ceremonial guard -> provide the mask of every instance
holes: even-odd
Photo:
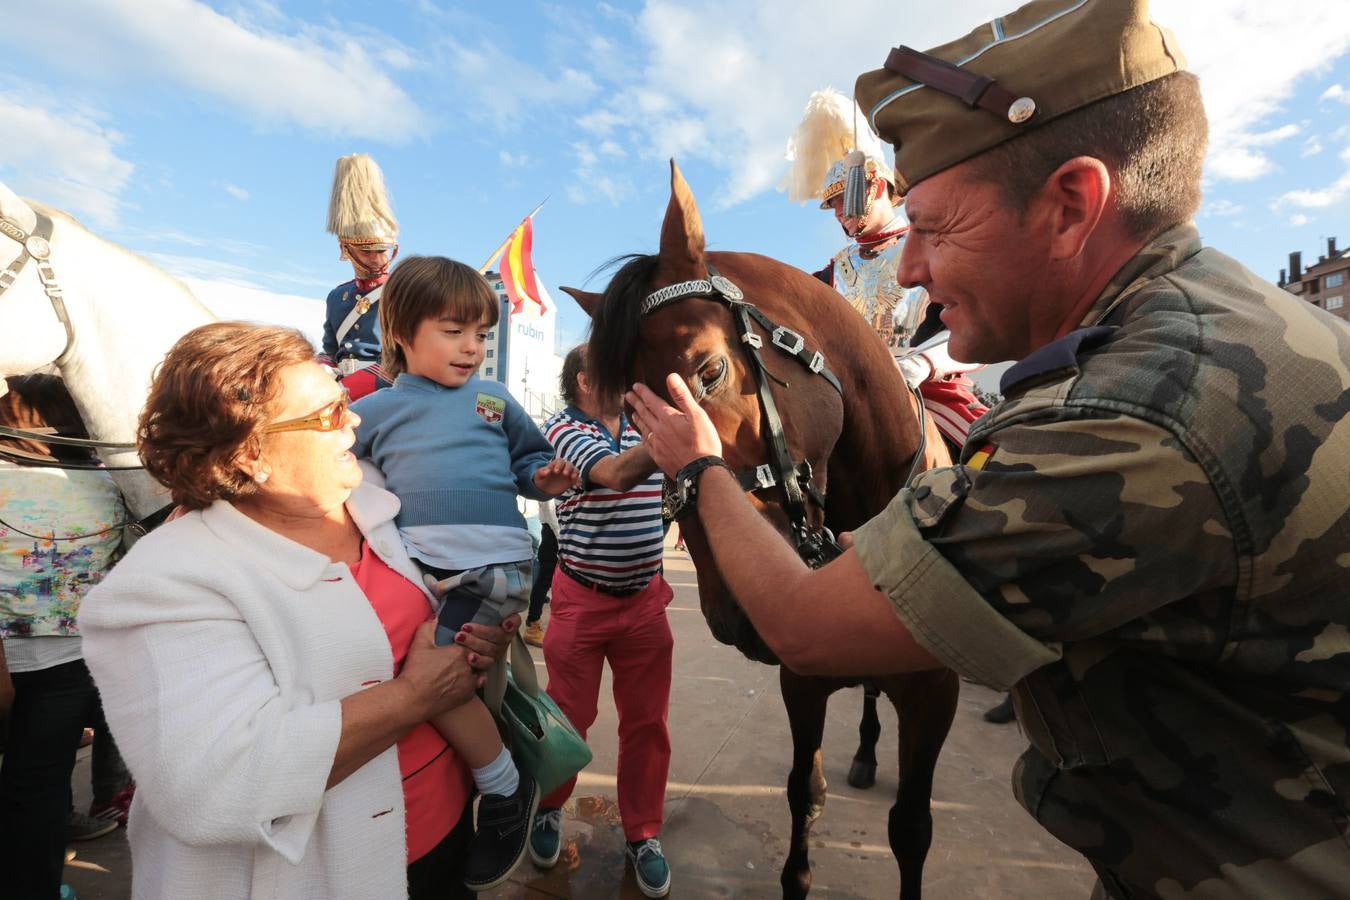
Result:
[[[381,170],[369,155],[354,154],[340,158],[336,163],[326,229],[338,238],[341,259],[351,261],[355,278],[334,288],[327,297],[322,353],[344,378],[377,365],[381,354],[378,303],[389,269],[398,251],[398,225],[387,196]]]
[[[835,288],[876,330],[880,338],[891,347],[907,383],[920,391],[926,408],[956,457],[968,434],[970,426],[985,410],[964,374],[980,366],[955,362],[946,351],[948,333],[938,318],[940,308],[929,304],[924,289],[907,290],[898,283],[896,272],[909,227],[898,207],[899,197],[891,168],[886,164],[880,142],[853,101],[834,89],[825,89],[811,94],[801,122],[788,144],[787,157],[793,164],[782,184],[793,202],[819,198],[821,209],[832,209],[849,241],[815,277]]]

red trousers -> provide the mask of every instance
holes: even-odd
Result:
[[[584,737],[596,718],[603,663],[608,660],[611,669],[619,739],[617,774],[618,802],[627,841],[639,841],[660,834],[671,749],[667,719],[672,673],[673,637],[666,611],[674,591],[658,573],[640,593],[619,598],[579,585],[559,567],[555,572],[552,586],[551,615],[544,641],[549,694]],[[543,799],[540,807],[560,808],[575,788],[574,778]]]

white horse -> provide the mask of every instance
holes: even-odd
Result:
[[[91,233],[70,216],[35,202],[22,200],[0,182],[0,375],[24,374],[53,364],[59,370],[93,440],[130,444],[135,442],[136,423],[148,393],[152,372],[175,341],[187,331],[215,318],[180,281],[138,256]],[[136,519],[148,516],[169,502],[165,491],[140,470],[115,470],[111,472]],[[137,466],[139,461],[134,450],[100,452],[107,466]]]

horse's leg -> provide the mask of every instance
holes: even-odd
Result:
[[[785,666],[780,666],[780,686],[791,729],[793,748],[793,761],[787,784],[787,794],[791,815],[791,836],[788,856],[780,877],[784,898],[799,900],[806,897],[811,885],[811,875],[808,852],[810,826],[822,811],[826,794],[826,783],[822,772],[820,751],[828,698],[833,688],[828,682],[795,674]]]
[[[959,689],[958,677],[948,669],[896,677],[882,686],[896,707],[899,723],[899,783],[896,802],[890,812],[888,826],[889,842],[901,872],[901,900],[919,900],[922,893],[923,866],[932,841],[932,818],[930,806],[935,766],[954,717]]]
[[[847,780],[850,786],[861,789],[868,789],[874,785],[877,766],[875,751],[881,728],[877,712],[877,701],[880,692],[875,683],[871,680],[864,682],[863,714],[859,726],[859,745],[852,762]]]

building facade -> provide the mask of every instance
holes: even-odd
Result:
[[[1303,269],[1301,251],[1290,252],[1288,269],[1280,271],[1279,286],[1343,319],[1350,320],[1350,309],[1346,302],[1350,297],[1350,251],[1337,249],[1337,238],[1331,237],[1327,239],[1326,253],[1319,256],[1318,262]]]
[[[541,422],[562,406],[558,391],[558,382],[562,361],[555,348],[557,309],[541,284],[540,288],[547,308],[543,313],[535,304],[527,302],[519,313],[514,314],[499,273],[490,270],[484,275],[499,297],[499,324],[489,333],[484,361],[480,370],[481,377],[503,383],[531,417]]]

